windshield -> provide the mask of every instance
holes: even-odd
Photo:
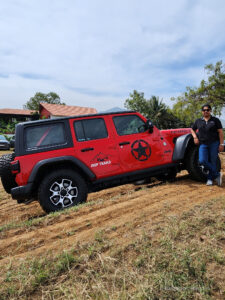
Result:
[[[5,136],[1,135],[0,136],[1,141],[2,140],[6,140]]]

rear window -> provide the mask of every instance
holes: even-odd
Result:
[[[95,118],[97,119],[88,119],[76,121],[74,123],[74,127],[77,140],[77,141],[81,142],[82,141],[87,141],[91,140],[102,139],[108,137],[108,135],[104,119],[100,118]]]
[[[64,124],[62,123],[58,123],[56,124],[52,124],[36,126],[27,127],[25,130],[25,142],[26,148],[27,150],[31,150],[48,147],[64,144],[66,143],[65,132]]]
[[[5,136],[1,135],[0,134],[0,139],[6,141],[6,140]]]

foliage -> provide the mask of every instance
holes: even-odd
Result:
[[[15,132],[15,127],[18,122],[10,122],[3,120],[5,119],[0,119],[0,133],[5,134],[14,134]]]
[[[187,87],[185,92],[181,95],[176,98],[171,98],[176,102],[173,107],[173,113],[180,119],[188,126],[197,118],[201,116],[201,106],[207,103],[211,105],[213,109],[213,114],[217,115],[221,115],[222,110],[225,105],[225,64],[222,63],[222,61],[218,61],[215,65],[209,64],[205,66],[208,76],[207,80],[202,80],[199,87],[191,88],[192,87]]]
[[[135,90],[134,91],[134,92],[130,94],[130,98],[126,99],[125,103],[125,107],[132,110],[138,111],[148,118],[159,128],[174,128],[183,127],[184,124],[180,121],[178,117],[175,116],[169,108],[164,104],[162,100],[159,100],[159,97],[153,96],[148,100],[144,98],[144,93],[140,93]]]
[[[39,92],[38,92],[33,96],[35,97],[31,97],[29,101],[24,105],[24,109],[34,110],[34,111],[38,112],[39,110],[39,106],[40,102],[42,102],[52,104],[56,104],[65,105],[65,103],[62,103],[60,99],[59,95],[53,92],[48,93],[46,94]]]

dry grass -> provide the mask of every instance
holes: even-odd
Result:
[[[5,154],[12,153],[13,152],[12,149],[10,150],[0,150],[0,156],[4,155]]]
[[[0,289],[0,299],[110,299],[218,299],[224,299],[225,295],[224,283],[225,279],[225,196],[198,206],[179,217],[169,217],[152,231],[152,228],[145,229],[135,240],[130,241],[128,245],[119,248],[115,246],[115,241],[107,239],[106,230],[97,231],[93,242],[84,245],[76,244],[71,251],[59,254],[47,253],[44,257],[36,258],[21,262],[15,267],[8,265],[2,277],[2,283]],[[107,230],[116,231],[116,225]],[[132,223],[127,230],[132,230]]]

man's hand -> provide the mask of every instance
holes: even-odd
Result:
[[[199,141],[198,138],[194,138],[194,143],[197,145],[199,145]]]
[[[223,152],[224,150],[224,145],[219,145],[219,152]]]

